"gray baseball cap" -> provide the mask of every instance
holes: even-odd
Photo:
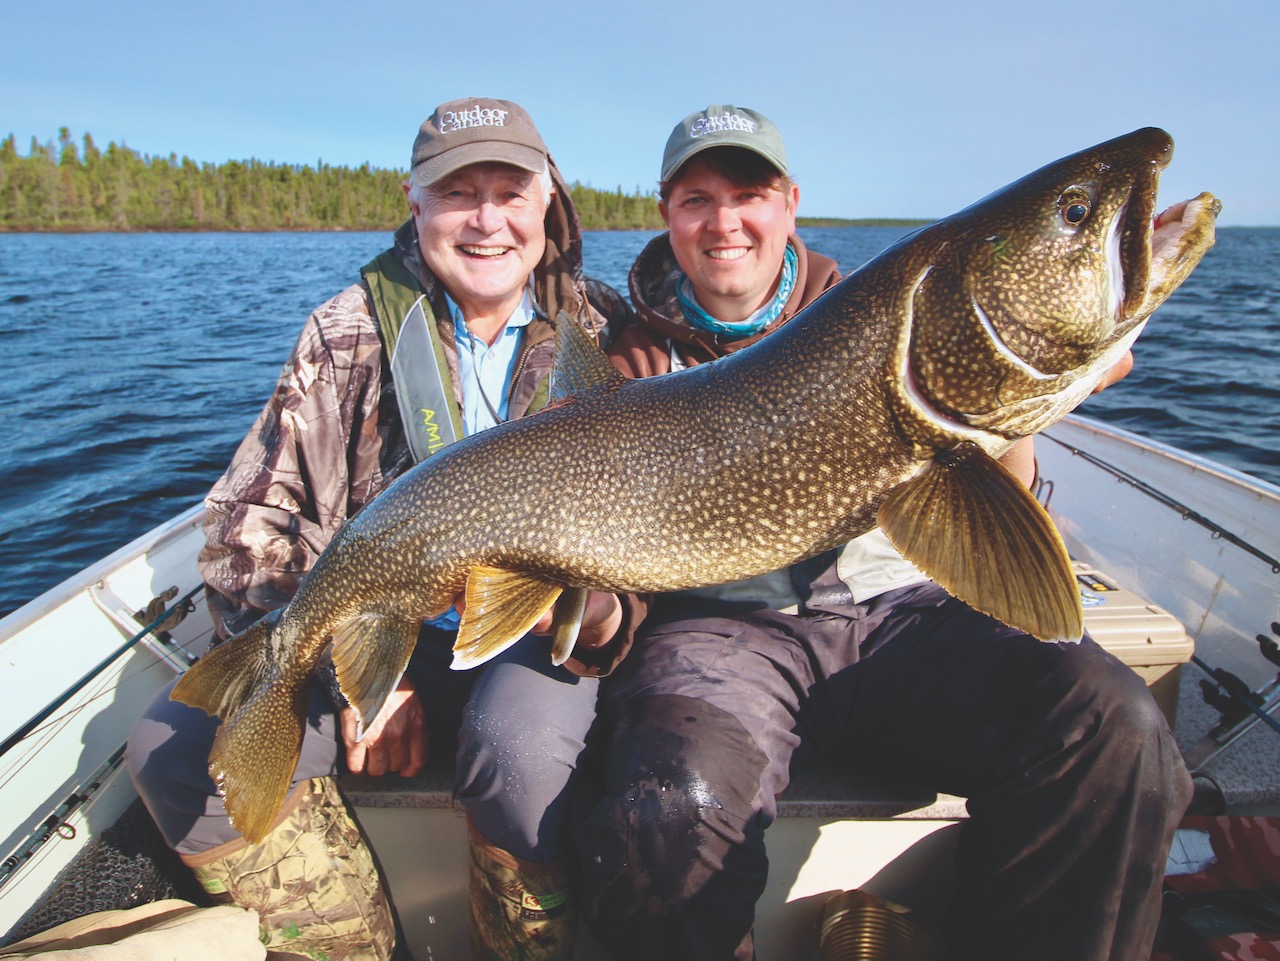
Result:
[[[414,183],[429,186],[449,174],[467,165],[484,162],[506,163],[542,175],[548,168],[548,151],[527,112],[514,102],[485,98],[463,98],[440,105],[421,126],[413,146],[411,174]]]
[[[775,125],[770,120],[754,110],[727,105],[711,105],[686,117],[672,131],[665,148],[662,163],[661,182],[666,183],[683,164],[702,150],[720,146],[735,146],[747,149],[766,159],[784,175],[789,175],[781,136]]]

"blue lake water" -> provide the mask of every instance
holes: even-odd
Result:
[[[7,365],[0,387],[0,616],[197,501],[219,475],[267,397],[307,313],[355,279],[358,268],[388,244],[386,233],[275,233],[271,234],[174,234],[0,235],[0,343]],[[1216,246],[1184,286],[1159,310],[1136,348],[1137,368],[1123,384],[1085,402],[1082,412],[1212,458],[1274,483],[1280,483],[1280,229],[1222,229]],[[801,228],[805,241],[851,270],[906,233],[901,229]],[[626,272],[651,232],[588,233],[585,245],[588,272],[626,292]]]

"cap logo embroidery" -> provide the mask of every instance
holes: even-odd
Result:
[[[482,108],[477,105],[467,110],[459,111],[450,111],[441,115],[439,128],[441,134],[445,134],[474,127],[489,126],[505,126],[505,119],[510,111],[493,108]]]
[[[693,123],[690,128],[690,136],[695,138],[707,136],[715,133],[727,131],[738,131],[752,133],[756,132],[756,123],[747,117],[740,114],[723,114],[700,118]]]

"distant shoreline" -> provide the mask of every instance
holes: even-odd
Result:
[[[0,225],[0,234],[78,234],[101,233],[117,234],[174,233],[331,233],[392,232],[398,227],[398,223],[390,226],[346,227],[250,227],[240,228],[218,227],[158,226],[117,228],[85,225],[31,226]],[[846,228],[914,228],[933,222],[927,219],[881,218],[857,219],[810,217],[797,219],[797,227]],[[602,227],[582,226],[584,232],[611,231],[651,231],[661,229],[652,227]]]
[[[267,233],[391,233],[398,225],[389,226],[347,227],[253,227],[240,228],[218,227],[142,227],[116,228],[80,225],[48,226],[17,226],[0,224],[0,235],[13,234],[189,234],[212,233],[248,234]],[[853,219],[835,218],[798,218],[797,226],[804,228],[919,228],[934,221],[926,219],[888,218]],[[653,227],[584,227],[582,232],[630,232],[653,231],[661,229]],[[1218,225],[1216,230],[1280,230],[1280,225],[1256,224]]]

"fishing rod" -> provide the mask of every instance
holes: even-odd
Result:
[[[1175,511],[1183,518],[1209,530],[1214,536],[1230,543],[1261,560],[1271,567],[1272,573],[1280,574],[1280,560],[1250,543],[1243,538],[1148,483],[1099,457],[1043,432],[1039,436],[1051,441],[1121,481],[1130,485],[1159,503]]]
[[[1217,724],[1183,754],[1187,764],[1194,771],[1206,764],[1260,721],[1280,735],[1280,723],[1272,714],[1280,700],[1280,674],[1256,691],[1237,675],[1221,667],[1213,667],[1198,656],[1193,655],[1190,660],[1209,677],[1199,683],[1203,700],[1220,715]],[[1112,477],[1209,532],[1213,538],[1229,543],[1268,566],[1273,574],[1280,574],[1280,560],[1255,544],[1144,480],[1094,454],[1043,432],[1043,437]],[[1260,654],[1274,666],[1280,667],[1280,645],[1272,638],[1258,633],[1257,638]],[[1280,638],[1280,623],[1272,622],[1271,631]]]
[[[52,702],[7,738],[0,746],[0,758],[20,743],[40,725],[90,683],[113,662],[134,647],[173,616],[180,611],[184,614],[193,597],[205,588],[202,583],[192,589],[95,666]]]

